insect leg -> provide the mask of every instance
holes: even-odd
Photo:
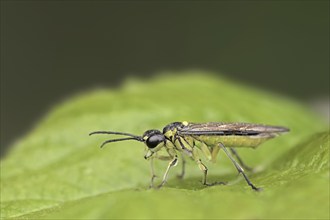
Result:
[[[184,154],[181,154],[182,164],[182,169],[181,174],[180,174],[176,176],[180,179],[184,179],[183,178],[185,174],[185,167],[186,161],[183,155]]]
[[[207,182],[207,176],[208,168],[204,165],[200,159],[196,161],[198,162],[197,163],[200,169],[201,170],[202,170],[204,174],[202,184],[204,185],[208,185]]]
[[[150,160],[151,175],[151,180],[149,188],[154,188],[154,179],[158,176],[155,175],[154,168],[154,162],[152,157]]]
[[[234,156],[235,156],[238,161],[238,163],[246,170],[251,171],[254,169],[250,167],[245,164],[240,157],[235,149],[231,148],[229,148]]]
[[[220,184],[224,185],[226,184],[225,182],[221,182],[207,183],[207,177],[208,169],[202,162],[198,155],[198,153],[197,148],[194,148],[193,153],[193,158],[196,162],[199,168],[203,173],[204,174],[202,182],[203,185],[208,186],[218,185]]]
[[[177,165],[178,159],[178,158],[176,154],[173,159],[169,162],[168,166],[164,174],[163,179],[161,183],[158,187],[159,188],[161,187],[166,183],[168,175],[169,172],[172,167]]]
[[[253,185],[244,172],[243,168],[238,164],[230,154],[222,143],[219,144],[219,145],[223,150],[235,166],[239,173],[241,173],[249,186],[251,186],[251,188],[257,191],[258,191],[262,188],[257,188],[257,187]]]
[[[171,160],[174,158],[170,156],[160,156],[156,154],[154,154],[153,157],[150,158],[150,162],[151,176],[151,181],[149,187],[149,188],[153,188],[155,187],[154,184],[154,180],[157,176],[156,174],[155,176],[154,165],[154,158],[161,160],[168,160],[166,161]]]
[[[211,155],[211,160],[214,164],[216,162],[218,153],[219,153],[220,147],[217,145],[215,145],[212,150]]]
[[[207,183],[207,178],[208,168],[202,163],[201,159],[200,159],[196,160],[196,161],[200,169],[202,170],[204,174],[202,184],[206,186],[222,185],[223,185],[227,184],[225,182],[221,182]]]

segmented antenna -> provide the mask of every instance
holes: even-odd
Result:
[[[96,134],[108,134],[121,135],[130,136],[126,138],[111,139],[106,141],[101,144],[100,148],[101,148],[105,145],[109,143],[114,142],[130,140],[134,140],[142,142],[144,141],[142,137],[140,136],[135,135],[127,133],[121,132],[104,131],[94,131],[96,132],[92,132],[89,134],[90,136]]]

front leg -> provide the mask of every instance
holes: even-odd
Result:
[[[155,175],[154,166],[154,159],[158,159],[160,160],[167,161],[171,160],[164,175],[162,183],[158,186],[156,187],[159,188],[164,185],[167,179],[168,173],[171,167],[176,165],[177,163],[177,156],[171,156],[170,151],[168,156],[159,155],[155,154],[147,154],[145,157],[145,159],[150,159],[151,180],[149,187],[150,188],[156,188],[154,184],[154,180],[157,176]]]
[[[150,188],[154,188],[154,180],[157,176],[155,175],[154,168],[154,162],[152,157],[150,160],[151,177],[151,181],[149,187]]]
[[[160,185],[158,185],[158,188],[162,187],[166,182],[167,180],[168,174],[170,170],[172,167],[177,165],[178,161],[178,158],[176,154],[173,159],[169,162],[168,166],[164,174],[163,179]]]

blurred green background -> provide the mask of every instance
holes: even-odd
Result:
[[[283,94],[309,103],[313,100],[327,100],[329,91],[329,1],[219,1],[199,2],[179,1],[159,2],[143,1],[137,2],[93,1],[1,1],[1,152],[16,139],[28,131],[54,104],[75,93],[97,87],[117,87],[127,76],[133,76],[146,78],[163,70],[201,69],[216,72],[261,88]]]

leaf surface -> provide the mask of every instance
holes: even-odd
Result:
[[[329,131],[319,118],[307,110],[305,106],[283,97],[200,72],[177,75],[164,75],[147,81],[129,80],[119,89],[114,90],[100,89],[75,96],[58,105],[28,134],[16,143],[12,150],[1,162],[1,218],[55,218],[95,218],[185,218],[198,219],[225,218],[329,218]],[[112,143],[101,149],[97,147],[112,136],[87,136],[91,131],[100,130],[122,131],[140,135],[147,129],[160,129],[167,124],[176,121],[205,122],[209,121],[246,122],[285,126],[291,129],[290,133],[269,141],[256,149],[238,149],[241,156],[248,165],[256,167],[257,173],[247,173],[252,182],[265,190],[257,193],[251,190],[237,173],[228,159],[221,153],[216,164],[205,162],[209,169],[210,181],[227,181],[229,185],[204,188],[201,184],[202,174],[193,161],[188,161],[185,179],[180,181],[175,176],[181,172],[180,163],[170,174],[168,184],[160,190],[148,190],[150,178],[149,163],[143,159],[145,147],[140,143],[132,141]],[[166,168],[167,162],[157,162],[156,171],[160,178]]]

